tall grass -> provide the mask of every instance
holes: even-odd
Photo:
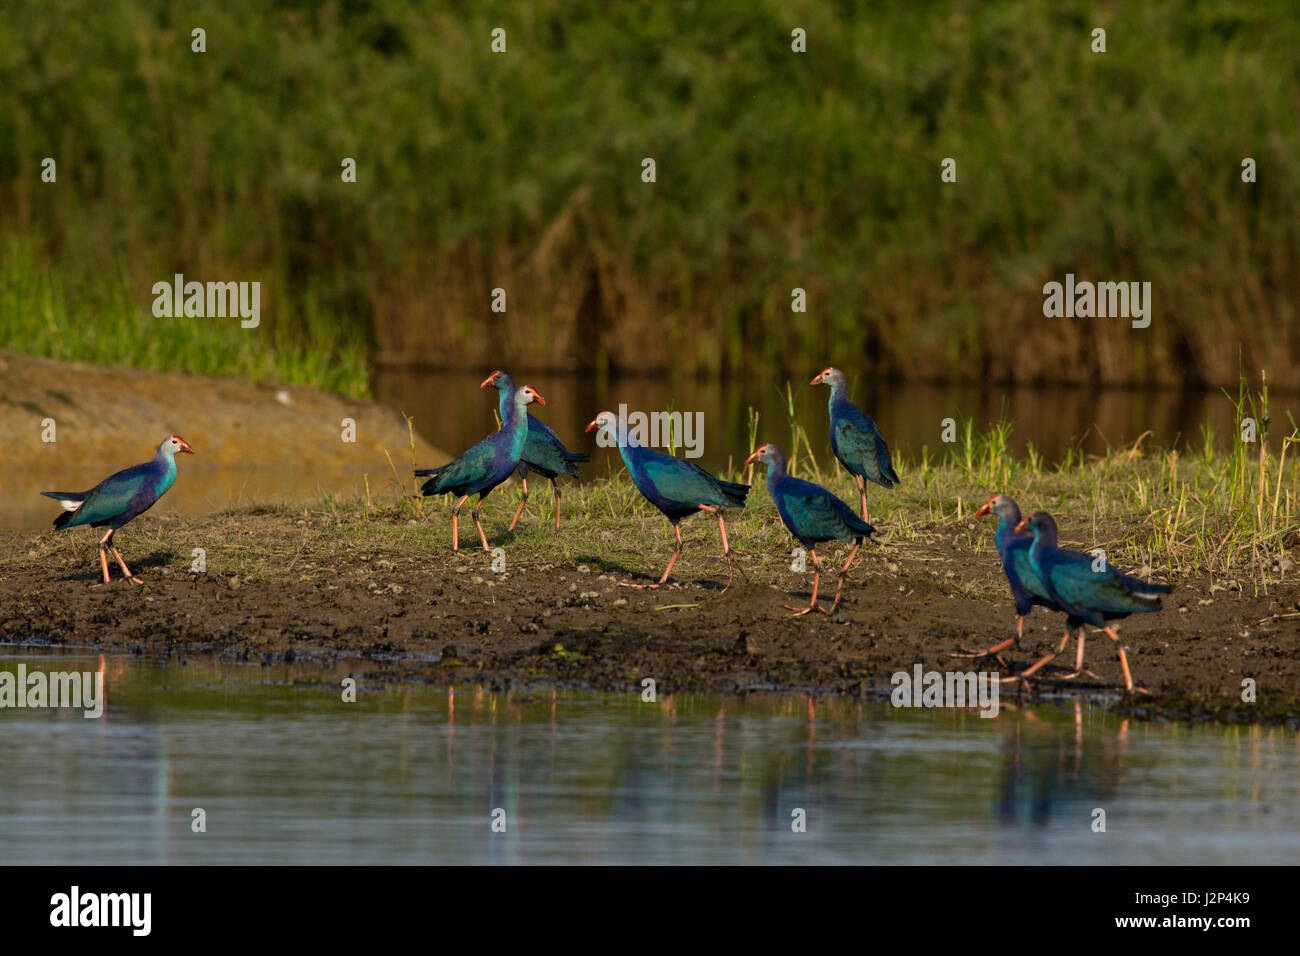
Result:
[[[56,270],[41,264],[29,245],[11,240],[0,249],[0,349],[61,359],[245,378],[260,382],[306,385],[358,397],[369,391],[363,334],[327,314],[313,295],[301,296],[297,314],[264,316],[258,328],[242,329],[238,318],[155,318],[150,308],[137,305],[119,275],[113,273],[73,291]]]
[[[409,0],[194,0],[190,3],[17,0],[0,9],[0,192],[0,238],[19,236],[59,269],[70,293],[113,275],[132,310],[105,313],[122,326],[147,307],[150,284],[177,271],[201,279],[262,280],[281,330],[304,358],[332,344],[312,323],[325,321],[350,349],[369,341],[381,361],[715,372],[763,363],[791,373],[847,355],[867,357],[878,373],[920,378],[1232,382],[1238,365],[1272,364],[1282,386],[1299,387],[1300,114],[1300,23],[1289,0],[1198,0],[1101,6],[1086,0],[953,0],[932,4],[857,4],[566,0],[425,4]],[[1083,279],[1151,281],[1153,325],[1134,331],[1122,320],[1044,320],[1041,287],[1071,271]],[[168,325],[176,359],[191,353],[184,328]],[[1091,53],[1091,29],[1108,29],[1108,52]],[[808,314],[790,312],[792,288],[807,290]],[[190,52],[190,30],[207,29],[207,53]],[[507,314],[488,310],[495,287],[508,290]],[[807,30],[808,53],[790,51],[792,27]],[[940,183],[942,158],[957,160],[957,183]],[[58,183],[42,183],[40,162],[58,159]],[[1240,181],[1243,157],[1257,160],[1258,183]],[[507,53],[492,53],[490,31],[507,30]],[[657,183],[641,182],[643,158],[657,160]],[[344,157],[357,159],[357,183],[340,178]],[[89,311],[80,295],[66,306],[83,323]],[[321,358],[306,377],[326,377],[334,360]],[[10,344],[30,333],[0,332]]]

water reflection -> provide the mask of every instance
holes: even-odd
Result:
[[[186,665],[22,648],[0,649],[0,669],[104,669],[110,705],[97,721],[64,711],[1,710],[0,852],[6,862],[303,863],[908,863],[1291,862],[1300,850],[1300,735],[1286,728],[1223,728],[1128,722],[1087,701],[1005,709],[995,721],[968,712],[911,710],[841,697],[666,695],[644,704],[639,694],[593,695],[545,688],[497,693],[472,685],[443,688],[363,683],[356,704],[342,703],[338,682],[346,672],[302,665],[234,666],[196,658]],[[207,833],[191,832],[193,809],[206,810]],[[1097,807],[1106,810],[1106,833],[1091,828]]]

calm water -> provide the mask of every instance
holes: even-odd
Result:
[[[850,377],[851,397],[877,421],[891,448],[918,459],[924,446],[932,457],[942,453],[941,420],[951,417],[959,423],[958,437],[968,417],[979,430],[1005,417],[1015,424],[1011,447],[1021,455],[1030,441],[1050,463],[1063,459],[1068,449],[1080,446],[1089,455],[1132,442],[1149,430],[1146,447],[1202,447],[1202,425],[1211,422],[1222,448],[1233,434],[1233,410],[1222,392],[1104,390],[902,385],[873,388]],[[790,448],[790,432],[784,382],[766,382],[750,378],[711,381],[632,378],[603,383],[594,376],[516,373],[516,384],[532,384],[546,399],[547,407],[530,409],[554,428],[570,448],[592,452],[598,475],[617,462],[615,453],[597,447],[583,429],[597,412],[626,403],[628,410],[702,412],[704,428],[702,465],[717,470],[740,462],[749,454],[748,408],[759,411],[758,439]],[[495,429],[496,391],[479,391],[478,384],[492,369],[460,374],[381,370],[374,381],[377,398],[414,417],[416,429],[434,445],[454,455]],[[831,462],[826,404],[830,390],[806,384],[819,369],[792,383],[797,419],[809,435],[818,459]],[[1283,396],[1275,401],[1281,410],[1294,398]],[[1273,420],[1285,422],[1285,413],[1279,409]]]
[[[109,699],[104,717],[86,720],[79,712],[0,709],[0,859],[8,863],[1293,863],[1300,855],[1300,734],[1288,729],[1196,727],[1123,721],[1094,704],[1046,704],[985,721],[965,712],[896,710],[881,704],[800,696],[664,696],[648,705],[636,695],[610,696],[543,690],[497,695],[475,687],[362,686],[356,704],[341,703],[336,674],[301,665],[233,666],[195,659],[187,665],[6,646],[0,650],[0,670],[102,669]],[[207,833],[191,833],[191,810],[206,810]],[[1089,828],[1096,806],[1107,811],[1107,833]],[[792,811],[807,813],[807,832],[791,832]],[[504,809],[507,832],[492,833],[491,815]]]

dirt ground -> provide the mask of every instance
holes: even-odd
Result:
[[[838,612],[793,618],[783,604],[807,604],[812,575],[790,571],[789,549],[755,554],[738,534],[748,577],[721,594],[726,572],[707,523],[690,522],[676,585],[658,590],[635,590],[618,583],[658,574],[670,550],[667,538],[633,529],[600,532],[610,548],[595,548],[552,533],[535,512],[521,545],[502,535],[513,556],[506,573],[493,573],[490,557],[474,547],[472,523],[459,554],[450,552],[444,515],[433,514],[418,522],[394,511],[352,528],[327,515],[256,511],[196,520],[144,517],[116,539],[147,584],[138,588],[119,578],[100,588],[92,535],[0,533],[0,642],[85,645],[110,651],[155,655],[206,652],[237,660],[348,660],[359,679],[548,684],[624,690],[651,676],[660,690],[803,690],[885,697],[891,674],[922,664],[926,669],[1019,671],[1055,646],[1063,631],[1059,617],[1038,609],[1028,618],[1024,642],[1004,656],[1005,665],[949,657],[962,648],[985,647],[1013,633],[1015,617],[1002,573],[986,539],[977,553],[950,527],[931,527],[921,539],[865,546]],[[1300,584],[1292,577],[1257,595],[1255,583],[1181,580],[1160,613],[1134,616],[1118,624],[1136,681],[1150,692],[1116,704],[1133,714],[1159,718],[1294,722],[1300,715]],[[1086,664],[1097,676],[1060,681],[1073,663],[1074,645],[1038,675],[1027,692],[1040,695],[1118,694],[1124,687],[1112,642],[1089,628]],[[190,574],[191,544],[210,541],[212,566]],[[1242,680],[1257,681],[1257,702],[1242,702]],[[823,559],[842,558],[843,550],[831,549]]]

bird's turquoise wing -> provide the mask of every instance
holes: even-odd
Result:
[[[716,479],[689,461],[669,456],[657,456],[643,464],[643,471],[660,495],[677,501],[711,503],[721,495]]]
[[[874,422],[850,403],[844,403],[834,424],[834,438],[837,455],[853,472],[887,488],[899,480],[893,468],[891,456],[884,439]]]
[[[1129,613],[1152,609],[1153,599],[1140,597],[1132,593],[1120,573],[1108,562],[1100,573],[1093,570],[1093,556],[1075,552],[1061,552],[1062,556],[1050,569],[1051,587],[1064,601],[1074,606],[1104,613]]]
[[[149,465],[145,464],[124,470],[106,479],[91,490],[66,526],[84,525],[113,519],[127,512],[151,475]]]
[[[782,517],[787,519],[787,526],[796,537],[850,540],[863,532],[850,522],[860,522],[845,505],[828,492],[816,486],[808,485],[802,488],[796,485],[780,491]]]

